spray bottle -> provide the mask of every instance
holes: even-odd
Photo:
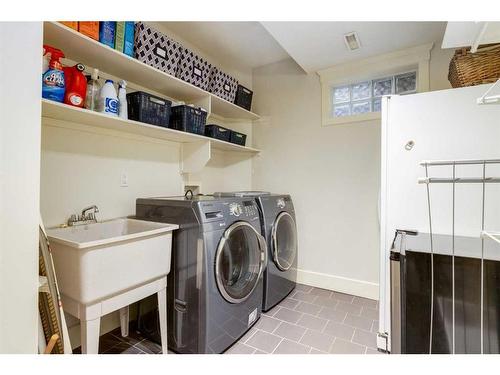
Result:
[[[66,85],[66,89],[64,99],[64,103],[68,104],[73,106],[82,108],[84,105],[86,94],[87,86],[87,82],[83,72],[85,70],[85,66],[81,62],[72,67],[64,67],[63,69],[65,77]]]
[[[98,109],[98,102],[101,86],[98,81],[99,77],[99,69],[94,69],[87,84],[87,88],[85,104],[85,108],[90,110],[97,111]]]
[[[128,119],[127,103],[126,94],[126,81],[123,80],[119,82],[118,98],[119,102],[119,117],[123,119]]]
[[[44,45],[45,52],[50,54],[50,59],[48,69],[42,74],[42,97],[59,102],[63,102],[65,93],[65,78],[62,65],[59,59],[65,57],[62,51],[48,45]]]

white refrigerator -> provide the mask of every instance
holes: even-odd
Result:
[[[404,96],[389,96],[384,98],[382,105],[380,219],[380,299],[378,347],[383,350],[391,351],[390,283],[389,266],[390,248],[396,229],[412,229],[429,233],[429,219],[426,188],[426,184],[418,184],[418,179],[425,176],[425,170],[419,163],[425,160],[489,159],[500,159],[500,105],[476,105],[477,98],[483,95],[490,85],[479,86],[422,93]],[[479,236],[481,229],[481,185],[464,185],[456,189],[455,206],[455,234],[467,236]],[[433,233],[452,234],[452,203],[449,185],[432,186],[432,217]],[[500,184],[490,184],[487,188],[485,229],[500,232]],[[456,166],[456,176],[470,177],[482,174],[482,166],[474,165]],[[451,166],[432,168],[432,177],[451,177]],[[500,165],[488,166],[488,174],[500,177]]]

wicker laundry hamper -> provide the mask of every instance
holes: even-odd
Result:
[[[493,45],[486,45],[479,48],[476,53],[471,53],[469,48],[463,48],[455,51],[454,55],[450,62],[448,78],[453,88],[471,86],[493,82],[500,79],[500,44]]]

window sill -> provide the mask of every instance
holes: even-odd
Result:
[[[341,125],[350,123],[363,122],[372,121],[381,119],[381,112],[371,112],[355,115],[340,117],[332,117],[328,118],[323,121],[323,126],[328,126]]]

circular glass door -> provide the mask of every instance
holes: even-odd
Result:
[[[273,260],[280,271],[287,271],[293,265],[297,252],[297,235],[295,222],[290,214],[286,212],[282,212],[277,217],[272,230]]]
[[[251,294],[258,284],[265,262],[266,246],[262,236],[257,232],[253,226],[245,222],[236,222],[225,231],[217,250],[215,262],[216,279],[219,290],[224,298],[231,303],[238,303],[247,299]]]

